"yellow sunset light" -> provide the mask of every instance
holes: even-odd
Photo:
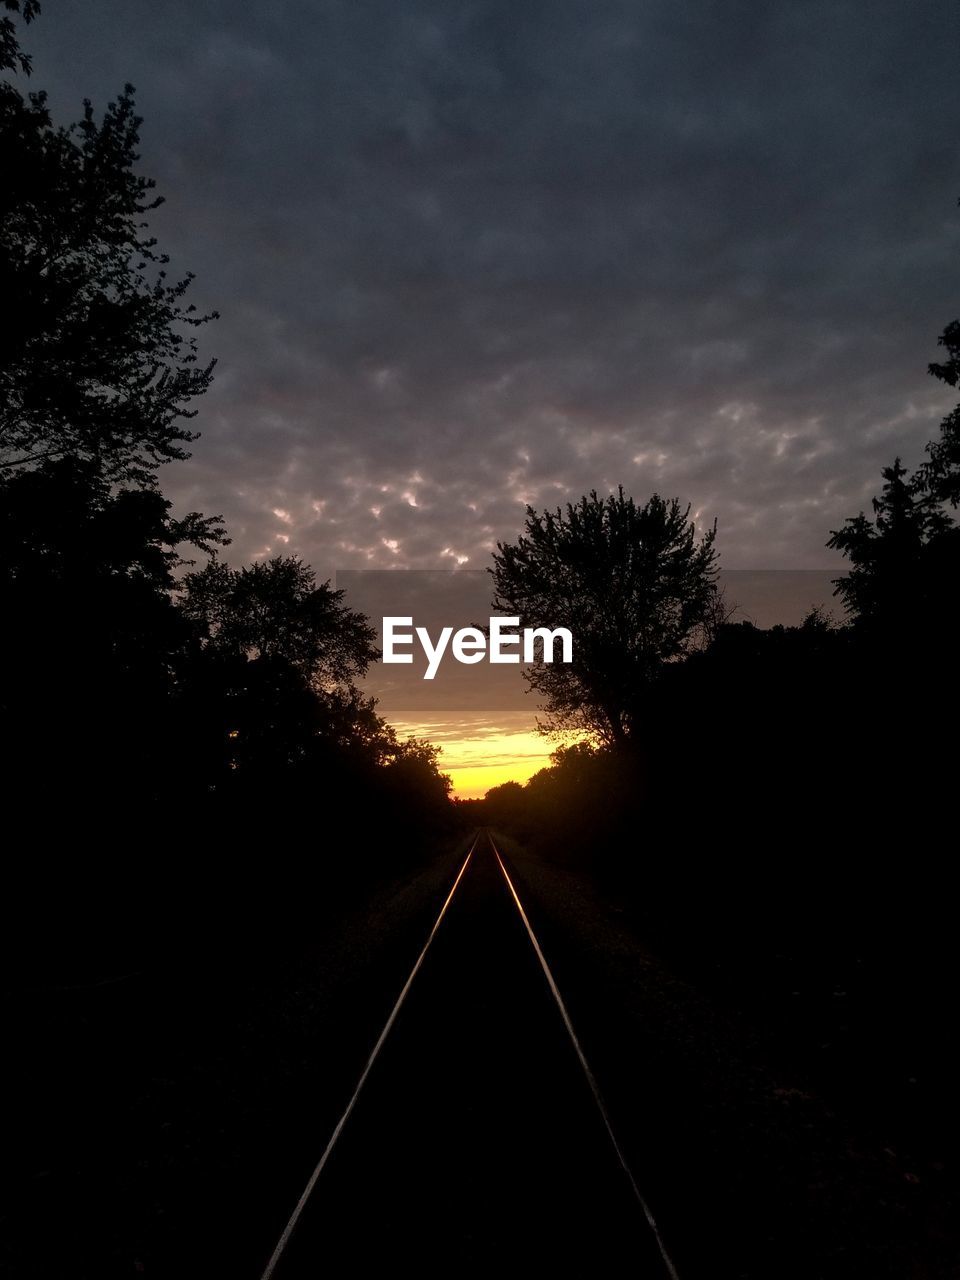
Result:
[[[454,796],[461,799],[480,798],[491,788],[508,781],[524,782],[540,769],[549,766],[551,753],[558,744],[528,728],[514,729],[474,719],[452,720],[445,722],[402,722],[394,724],[400,737],[413,736],[426,738],[442,749],[439,768],[451,777]]]

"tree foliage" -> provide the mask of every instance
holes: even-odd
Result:
[[[24,74],[29,75],[31,68],[31,58],[21,50],[14,20],[9,14],[19,14],[27,24],[40,13],[40,5],[36,0],[3,0],[3,7],[7,11],[0,19],[0,70],[18,70]]]
[[[54,779],[64,812],[88,811],[93,824],[169,807],[174,791],[186,825],[199,814],[242,831],[253,810],[274,826],[282,804],[315,796],[318,786],[339,798],[375,795],[409,817],[418,806],[434,816],[448,786],[427,743],[401,743],[356,683],[377,655],[374,630],[301,560],[286,557],[232,569],[214,554],[228,540],[219,518],[174,515],[156,482],[159,464],[188,457],[190,405],[211,382],[213,363],[198,363],[196,330],[208,320],[185,300],[191,277],[167,279],[167,260],[147,231],[146,217],[160,202],[152,181],[137,173],[139,121],[129,85],[98,121],[89,102],[78,124],[56,127],[41,92],[25,96],[11,79],[0,81],[0,282],[4,321],[0,355],[0,584],[11,623],[0,636],[0,771],[23,803],[42,797]],[[39,12],[35,0],[0,0],[0,70],[29,74],[30,60],[20,49],[15,18],[30,21]],[[184,547],[212,555],[205,568],[193,569]]]
[[[185,546],[209,552],[227,540],[219,517],[205,517],[194,511],[179,519],[171,514],[172,504],[155,489],[119,488],[110,484],[98,467],[88,460],[62,459],[0,480],[0,567],[9,589],[50,591],[54,584],[76,579],[77,583],[102,578],[111,582],[136,581],[149,584],[151,590],[168,593],[175,585],[175,570],[189,562],[179,550]]]
[[[163,201],[153,194],[155,183],[136,172],[140,123],[129,84],[98,122],[88,101],[81,120],[67,128],[54,126],[43,93],[21,94],[14,84],[0,80],[0,293],[4,300],[4,329],[0,346],[0,465],[6,472],[64,456],[93,461],[110,479],[152,483],[158,464],[189,456],[183,446],[196,438],[185,423],[196,414],[188,405],[210,385],[214,362],[199,363],[196,330],[214,315],[202,315],[184,299],[192,277],[168,278],[167,259],[148,232],[145,216]],[[0,49],[4,66],[25,68],[10,18],[6,17]],[[27,0],[22,14],[29,19],[38,9]]]
[[[196,722],[195,739],[206,744],[199,772],[212,776],[236,773],[244,777],[306,765],[329,771],[351,760],[356,768],[388,770],[383,785],[432,802],[446,797],[450,782],[439,771],[437,749],[419,738],[401,742],[393,728],[376,712],[377,700],[363,694],[356,684],[377,657],[376,633],[364,616],[346,607],[343,591],[317,581],[313,570],[295,557],[277,557],[234,569],[216,559],[184,576],[178,612],[192,627],[197,653],[185,669],[184,695]]]
[[[0,748],[5,779],[23,796],[29,788],[43,788],[54,775],[60,795],[110,792],[125,804],[162,792],[169,783],[171,707],[190,640],[188,625],[175,609],[172,593],[185,546],[210,545],[223,539],[217,522],[194,514],[177,521],[158,489],[112,487],[92,460],[63,458],[0,480],[0,582],[7,624],[0,635]]]
[[[920,474],[923,482],[934,497],[955,507],[960,506],[960,403],[942,421],[939,439],[928,444],[928,460]],[[947,325],[939,339],[939,344],[945,348],[946,359],[929,365],[929,372],[946,384],[955,388],[960,386],[960,319]]]
[[[355,677],[363,675],[379,654],[375,646],[376,633],[364,617],[343,605],[344,592],[332,589],[328,581],[318,585],[314,571],[295,557],[278,557],[234,569],[215,558],[202,569],[185,575],[182,608],[184,615],[203,626],[203,643],[219,654],[286,663],[319,689],[347,685]]]
[[[567,627],[573,634],[573,664],[537,662],[527,671],[530,688],[544,697],[546,715],[540,727],[548,731],[580,730],[608,743],[625,743],[637,730],[646,691],[664,665],[683,657],[694,648],[717,603],[715,525],[700,536],[678,499],[666,500],[655,494],[641,507],[620,488],[616,494],[601,499],[595,491],[563,509],[538,513],[528,507],[524,534],[513,544],[499,543],[492,570],[495,587],[494,607],[501,613],[520,616],[522,626]]]
[[[836,591],[849,614],[861,624],[916,628],[948,584],[941,578],[941,553],[954,543],[946,540],[953,524],[921,476],[911,476],[898,458],[881,472],[884,482],[880,495],[872,500],[873,520],[862,512],[847,520],[840,530],[832,531],[827,547],[841,551],[853,566],[845,576],[835,580]]]
[[[856,627],[889,644],[919,643],[931,650],[942,649],[946,635],[953,633],[958,614],[957,583],[960,566],[960,532],[946,507],[960,505],[960,404],[942,420],[939,437],[927,445],[927,460],[911,475],[898,456],[882,473],[883,485],[880,495],[872,499],[873,519],[861,512],[832,533],[826,546],[839,551],[851,562],[850,572],[835,581],[836,591]],[[960,320],[946,326],[939,339],[946,359],[929,364],[929,372],[952,388],[960,385]]]

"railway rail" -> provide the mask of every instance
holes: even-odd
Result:
[[[327,1235],[355,1213],[358,1221],[376,1212],[365,1171],[380,1165],[385,1151],[397,1160],[394,1185],[403,1185],[403,1152],[419,1145],[417,1129],[409,1126],[386,1138],[383,1131],[408,1109],[419,1115],[430,1109],[429,1085],[420,1079],[428,1067],[424,1043],[448,1033],[458,1055],[436,1077],[446,1088],[454,1074],[460,1081],[437,1107],[436,1131],[448,1157],[452,1150],[467,1169],[473,1157],[470,1136],[481,1141],[503,1111],[510,1083],[500,1066],[514,1055],[529,1022],[525,1063],[532,1080],[509,1105],[503,1129],[517,1150],[501,1145],[486,1166],[507,1171],[516,1160],[527,1160],[549,1212],[552,1171],[566,1159],[564,1177],[555,1184],[567,1198],[557,1208],[556,1222],[565,1223],[577,1215],[575,1177],[601,1208],[597,1216],[616,1215],[620,1267],[639,1275],[680,1279],[653,1212],[631,1168],[567,1008],[502,853],[486,830],[476,835],[347,1102],[262,1271],[261,1280],[285,1280],[320,1268]],[[485,1122],[461,1138],[456,1132],[458,1108],[469,1096],[494,1091]],[[549,1076],[557,1097],[546,1116],[526,1126],[526,1107],[537,1108],[538,1085]],[[524,1199],[531,1179],[513,1184],[513,1201]],[[497,1027],[499,1004],[509,1005],[507,1029]],[[592,1229],[590,1206],[584,1203],[582,1230],[588,1236]],[[609,1227],[597,1221],[596,1230],[610,1248]],[[471,1042],[472,1026],[481,1021],[483,1041]],[[543,1051],[542,1061],[528,1062],[531,1050]],[[540,1167],[528,1149],[543,1150]],[[410,1096],[419,1086],[419,1111]],[[488,967],[500,981],[486,981]],[[371,1087],[379,1097],[366,1102]],[[395,1062],[388,1061],[394,1043]]]

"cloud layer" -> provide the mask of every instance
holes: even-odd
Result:
[[[231,559],[296,551],[326,575],[347,567],[482,567],[496,541],[518,533],[525,505],[554,506],[593,488],[681,495],[703,521],[719,518],[719,544],[726,567],[816,567],[835,563],[823,545],[831,529],[867,504],[894,452],[915,465],[951,399],[924,373],[942,326],[959,313],[956,22],[939,3],[772,3],[462,3],[381,0],[241,5],[108,0],[72,7],[51,0],[25,40],[58,119],[76,118],[83,95],[101,104],[131,79],[144,117],[142,162],[168,200],[154,224],[176,267],[197,272],[196,301],[223,312],[204,344],[219,357],[219,379],[201,407],[194,458],[165,472],[164,485],[179,504],[224,512],[235,538]]]

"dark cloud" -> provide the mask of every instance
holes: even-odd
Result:
[[[717,516],[727,566],[828,566],[827,532],[865,504],[895,451],[916,464],[950,400],[925,372],[941,327],[958,313],[957,15],[939,3],[846,3],[522,3],[263,3],[101,0],[77,7],[50,0],[26,40],[59,119],[74,117],[84,94],[101,103],[131,79],[144,117],[142,162],[167,198],[155,228],[178,265],[197,272],[196,298],[224,314],[206,342],[220,357],[218,384],[202,406],[193,461],[168,470],[164,484],[179,502],[227,515],[237,557],[296,550],[326,574],[339,567],[482,565],[493,542],[518,532],[525,502],[546,506],[621,483],[642,500],[654,489],[689,500],[705,521]]]

